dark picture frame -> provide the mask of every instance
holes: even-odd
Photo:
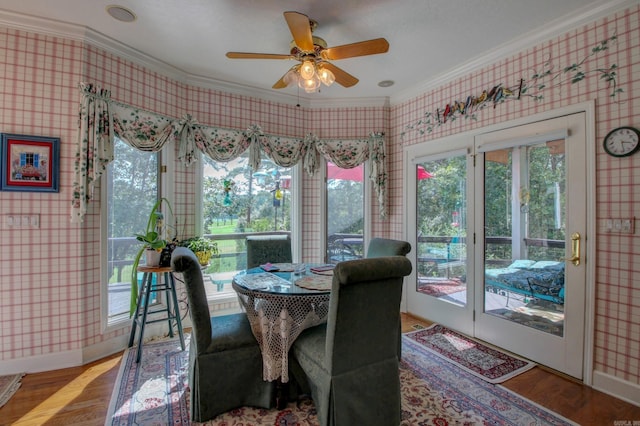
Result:
[[[0,140],[0,191],[54,192],[59,192],[59,161],[60,139],[52,137],[33,136],[13,134],[2,134]]]

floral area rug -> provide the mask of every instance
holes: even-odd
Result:
[[[9,400],[17,391],[21,385],[21,380],[24,375],[22,372],[18,374],[0,376],[0,407],[6,404]]]
[[[455,364],[466,371],[490,383],[501,383],[534,367],[535,363],[522,359],[492,348],[438,324],[434,324],[428,328],[406,334],[406,338],[414,340],[436,355]]]
[[[402,426],[431,425],[574,425],[570,421],[521,397],[501,386],[488,383],[433,354],[411,338],[403,337],[403,347],[400,374],[402,397]],[[188,351],[181,351],[178,339],[145,343],[143,359],[139,365],[134,362],[135,351],[125,351],[120,368],[119,379],[113,392],[105,425],[189,425],[189,392],[187,380]],[[304,398],[291,403],[283,410],[242,407],[223,414],[208,422],[192,424],[211,426],[314,426],[318,425],[314,403],[308,398]]]

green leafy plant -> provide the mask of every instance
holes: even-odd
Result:
[[[211,239],[201,236],[197,236],[182,241],[180,245],[188,248],[195,253],[198,258],[200,264],[204,266],[208,264],[211,257],[219,254],[217,243]]]
[[[173,212],[169,201],[163,197],[158,200],[153,206],[149,215],[145,231],[142,233],[136,233],[135,236],[137,240],[143,243],[134,258],[131,274],[131,288],[130,311],[130,316],[134,314],[137,303],[138,293],[138,267],[143,253],[148,249],[160,251],[167,246],[167,240],[163,239],[157,229],[163,225],[164,216],[160,208],[164,202],[173,216]]]
[[[183,241],[181,245],[185,246],[194,252],[206,252],[212,255],[218,254],[218,247],[216,242],[211,239],[201,236],[197,237],[193,237]]]

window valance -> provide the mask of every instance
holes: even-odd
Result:
[[[249,149],[249,163],[254,170],[259,170],[262,152],[281,167],[291,167],[301,162],[303,169],[312,177],[320,167],[320,156],[344,168],[355,167],[369,159],[370,163],[369,176],[378,199],[380,216],[384,218],[387,214],[386,189],[387,185],[385,140],[383,133],[371,133],[366,139],[324,140],[312,134],[297,138],[264,134],[259,125],[254,124],[244,130],[228,129],[200,124],[190,114],[178,119],[137,108],[112,100],[109,91],[88,83],[82,83],[79,111],[79,120],[71,221],[77,223],[82,221],[93,195],[95,186],[106,167],[114,158],[114,138],[118,137],[133,147],[145,151],[155,152],[160,150],[168,143],[178,143],[178,160],[187,166],[195,162],[199,151],[216,161],[225,162],[235,159]]]

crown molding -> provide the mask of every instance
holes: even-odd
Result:
[[[150,69],[168,77],[173,78],[180,82],[185,82],[186,72],[143,53],[88,27],[64,22],[11,12],[4,10],[0,10],[0,25],[13,29],[68,39],[88,44]]]
[[[299,105],[307,108],[375,106],[388,105],[388,99],[372,98],[349,98],[333,100],[320,100],[309,95],[302,96],[238,84],[212,78],[192,74],[157,59],[88,27],[59,21],[21,14],[0,9],[0,25],[13,29],[67,39],[89,44],[110,53],[185,84],[248,97],[287,104]]]
[[[185,84],[280,103],[299,105],[310,108],[386,107],[406,102],[458,78],[536,45],[593,21],[629,7],[640,4],[640,0],[611,0],[596,6],[587,6],[570,18],[562,17],[550,22],[542,28],[504,44],[434,78],[388,97],[344,98],[326,99],[305,94],[304,96],[243,85],[192,74],[143,53],[88,27],[6,11],[0,9],[0,25],[15,29],[70,39],[89,44]]]
[[[84,41],[86,37],[87,27],[77,25],[50,19],[44,19],[29,15],[22,14],[0,9],[0,24],[9,28],[59,37],[80,41]]]
[[[600,4],[586,6],[579,12],[570,17],[564,16],[550,22],[544,26],[500,46],[490,51],[484,52],[479,56],[428,81],[397,93],[390,98],[391,105],[400,104],[415,98],[422,94],[427,93],[456,79],[469,74],[474,71],[485,67],[532,47],[596,20],[610,15],[614,13],[639,4],[640,0],[613,0]]]

